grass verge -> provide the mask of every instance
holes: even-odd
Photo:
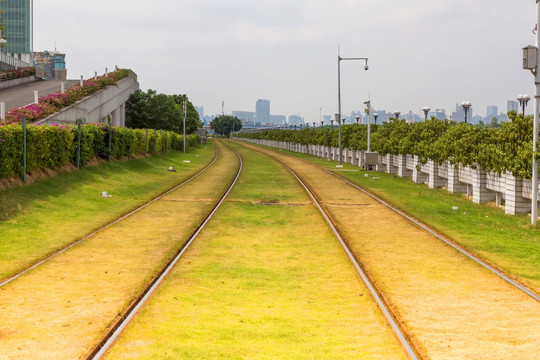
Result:
[[[213,144],[192,148],[188,153],[172,152],[167,154],[128,161],[105,163],[40,181],[33,184],[0,192],[0,279],[6,278],[112,221],[179,183],[201,169],[213,159],[215,154]],[[107,191],[113,198],[101,197],[102,191]],[[168,168],[172,165],[178,172],[169,172]]]
[[[340,246],[303,190],[289,172],[264,156],[242,149],[244,170],[237,185],[223,206],[185,255],[176,268],[106,357],[112,359],[340,359],[352,358],[373,359],[402,359],[406,357],[361,282]]]
[[[475,204],[464,195],[452,194],[444,189],[431,189],[426,185],[414,184],[410,178],[402,178],[382,172],[367,172],[349,164],[345,164],[343,169],[336,169],[336,162],[304,154],[281,150],[284,153],[307,160],[332,171],[360,186],[407,213],[486,260],[514,278],[540,293],[540,230],[530,227],[530,217],[525,215],[512,216],[504,214],[504,210],[496,207],[492,204]],[[454,206],[458,207],[458,211],[451,210]]]

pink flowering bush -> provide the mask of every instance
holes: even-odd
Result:
[[[76,85],[66,90],[64,94],[59,92],[38,98],[38,104],[33,104],[23,107],[10,109],[6,114],[6,118],[1,124],[20,124],[23,117],[25,117],[28,123],[31,123],[44,118],[57,112],[63,108],[72,104],[108,86],[116,84],[120,80],[130,75],[130,70],[122,69],[104,76],[98,77],[97,80],[87,80],[83,82],[83,86]]]
[[[29,67],[25,68],[20,68],[16,70],[1,71],[0,76],[0,81],[3,81],[15,79],[29,77],[35,75],[36,71],[37,70],[33,67]]]

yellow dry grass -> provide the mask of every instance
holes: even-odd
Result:
[[[318,211],[289,172],[260,155],[243,150],[245,168],[238,184],[228,199],[163,284],[108,354],[106,359],[322,359],[405,359],[406,356],[341,248]]]
[[[91,238],[0,289],[0,359],[76,359],[88,352],[103,335],[104,331],[139,293],[143,287],[157,272],[163,263],[174,254],[203,216],[217,200],[232,179],[238,166],[238,160],[234,154],[220,146],[221,158],[195,182],[189,183],[131,217]]]
[[[333,177],[314,165],[277,152],[271,153],[292,167],[315,191],[335,220],[356,254],[378,286],[426,358],[436,359],[537,359],[540,351],[540,304],[448,246],[360,192]]]

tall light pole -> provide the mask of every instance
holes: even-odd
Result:
[[[370,152],[370,143],[371,131],[370,127],[371,123],[371,101],[370,99],[364,102],[364,104],[368,107],[364,110],[367,115],[367,152]]]
[[[357,126],[359,123],[360,116],[358,115],[355,116],[356,124]]]
[[[428,107],[426,106],[422,109],[425,115],[425,121],[427,121],[428,114],[431,109]]]
[[[377,123],[377,119],[379,115],[376,111],[373,115],[374,117],[374,122],[376,126]]]
[[[466,124],[467,122],[467,118],[468,112],[471,106],[472,106],[470,101],[463,101],[461,104],[461,105],[463,109],[465,114],[465,118],[464,119]]]
[[[519,94],[521,95],[518,95],[517,99],[520,104],[520,105],[522,108],[522,114],[524,118],[525,116],[525,108],[527,104],[530,99],[530,96],[527,94],[523,94],[525,95]]]
[[[365,64],[364,69],[367,71],[369,67],[368,66],[367,61],[368,63],[368,58],[345,58],[341,57],[338,53],[338,109],[339,113],[337,118],[339,129],[338,137],[339,139],[339,163],[341,166],[342,162],[342,152],[341,129],[341,125],[339,121],[340,118],[341,120],[341,95],[340,64],[342,60],[364,60]]]
[[[540,46],[540,5],[539,0],[536,0],[537,8],[536,39],[536,46],[528,46],[523,49],[523,68],[531,71],[535,77],[534,112],[533,148],[532,171],[532,179],[531,224],[536,226],[538,214],[538,162],[536,159],[537,146],[538,140],[540,104],[540,59],[538,49]]]

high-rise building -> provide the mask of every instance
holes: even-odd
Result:
[[[443,109],[436,109],[435,113],[435,117],[440,120],[446,120],[446,111]]]
[[[508,100],[507,105],[507,112],[514,111],[519,112],[519,105],[518,101],[512,100]]]
[[[33,0],[3,0],[0,4],[0,9],[4,12],[0,15],[5,30],[2,35],[6,40],[6,46],[2,48],[2,52],[6,53],[33,66]]]
[[[259,99],[256,103],[256,122],[263,124],[271,123],[270,122],[270,102],[269,100]]]
[[[56,50],[54,51],[34,52],[34,63],[44,69],[44,79],[53,80],[66,80],[67,76],[66,64],[65,59],[65,54],[60,53]]]
[[[487,106],[487,113],[486,115],[487,121],[492,121],[490,120],[494,117],[496,118],[498,115],[498,107],[494,105],[490,106]]]

